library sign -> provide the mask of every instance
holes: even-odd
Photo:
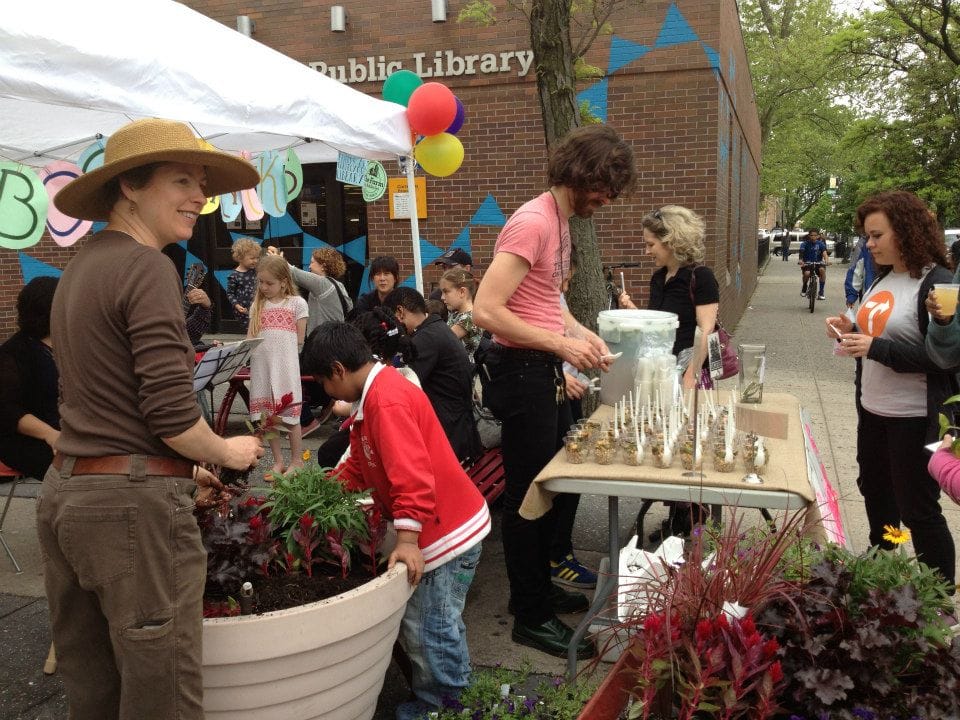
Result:
[[[515,73],[519,77],[526,77],[532,66],[534,53],[530,50],[508,51],[460,55],[451,50],[437,50],[431,56],[424,52],[414,53],[406,63],[400,60],[387,61],[385,56],[350,57],[345,64],[333,65],[320,61],[307,63],[310,67],[343,83],[383,82],[391,74],[402,69],[409,69],[423,79],[464,76],[483,74]]]

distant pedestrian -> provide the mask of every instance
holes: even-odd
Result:
[[[779,239],[781,251],[781,259],[785,262],[789,260],[791,237],[789,231],[785,229],[779,229]]]

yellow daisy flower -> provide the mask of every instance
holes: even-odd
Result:
[[[302,454],[302,458],[304,462],[306,462],[310,460],[311,454],[309,450],[305,450]]]
[[[911,539],[910,533],[908,529],[904,529],[896,528],[890,525],[884,525],[885,534],[884,532],[883,539],[896,545],[899,545],[908,541]]]

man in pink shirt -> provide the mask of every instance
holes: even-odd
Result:
[[[568,219],[573,215],[587,218],[633,185],[636,175],[632,150],[613,129],[599,124],[574,129],[554,147],[548,166],[549,190],[523,205],[512,215],[497,240],[494,257],[478,289],[473,308],[475,323],[492,333],[494,342],[486,352],[478,351],[486,404],[502,423],[502,449],[506,480],[504,497],[503,540],[510,590],[510,608],[516,616],[512,634],[514,641],[560,657],[565,656],[574,631],[556,618],[556,612],[586,611],[586,598],[552,586],[550,572],[550,548],[556,523],[556,507],[536,522],[520,518],[519,508],[532,480],[554,455],[572,422],[561,363],[567,361],[580,370],[592,368],[608,369],[606,344],[560,306],[561,284],[569,270],[571,247]],[[591,642],[582,641],[577,650],[579,658],[592,657],[597,651]]]

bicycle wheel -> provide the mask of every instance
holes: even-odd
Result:
[[[815,273],[812,273],[808,283],[808,291],[809,309],[810,313],[814,313],[815,302],[817,297],[818,287],[818,279]]]

